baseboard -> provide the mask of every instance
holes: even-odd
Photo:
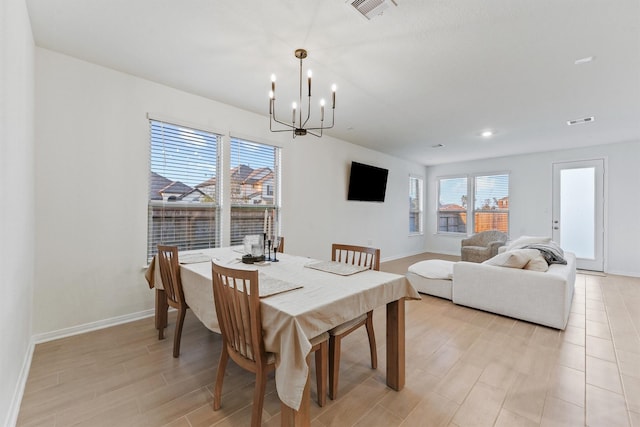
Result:
[[[414,253],[410,253],[397,255],[389,257],[382,258],[381,257],[380,262],[384,262],[393,261],[399,259],[413,256],[418,255],[425,252],[426,251],[421,250]]]
[[[636,271],[631,271],[611,270],[604,272],[609,275],[617,275],[631,277],[640,277],[640,273]]]
[[[35,347],[35,341],[31,338],[23,364],[16,385],[16,387],[12,401],[10,405],[6,420],[4,426],[7,427],[13,427],[16,425],[23,396],[28,376]]]
[[[106,328],[122,324],[153,316],[155,313],[154,309],[151,309],[143,311],[106,319],[98,321],[84,324],[49,332],[39,334],[35,334],[32,338],[36,344],[54,340],[66,337]]]

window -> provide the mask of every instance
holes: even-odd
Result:
[[[467,209],[468,187],[468,181],[466,176],[460,177],[444,178],[439,180],[438,189],[438,207],[437,216],[438,226],[437,230],[441,233],[467,233]]]
[[[265,209],[272,217],[272,234],[278,234],[277,224],[279,203],[278,197],[279,189],[279,162],[280,150],[275,147],[259,143],[232,138],[230,151],[231,165],[230,181],[231,197],[231,219],[230,223],[231,233],[230,239],[231,245],[241,244],[245,235],[250,234],[261,234],[264,230]]]
[[[148,205],[148,240],[147,257],[149,261],[157,252],[157,244],[176,245],[181,250],[208,248],[219,246],[217,168],[219,135],[186,127],[154,120],[150,120],[150,179]]]
[[[489,230],[498,230],[508,233],[509,213],[509,174],[497,174],[493,175],[475,176],[474,181],[474,233]]]
[[[509,215],[509,174],[494,174],[490,175],[476,175],[471,177],[472,191],[468,187],[469,179],[465,176],[438,179],[438,233],[466,233],[471,230],[475,233],[488,230],[498,230],[508,233]],[[472,198],[468,204],[468,193],[472,194]],[[468,224],[467,217],[471,218],[472,223]]]
[[[409,179],[409,234],[421,234],[423,230],[422,225],[422,220],[423,204],[422,200],[423,188],[423,181],[421,178],[410,176]]]

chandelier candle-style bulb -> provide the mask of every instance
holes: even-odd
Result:
[[[333,84],[331,89],[332,91],[332,104],[333,104],[332,108],[335,109],[335,104],[336,94],[337,86],[334,84]]]
[[[332,100],[331,123],[327,125],[324,123],[325,119],[325,101],[323,98],[320,103],[320,120],[313,118],[311,113],[312,81],[312,71],[307,69],[307,99],[304,98],[303,60],[307,58],[307,51],[304,49],[296,49],[293,54],[299,61],[299,89],[297,102],[292,102],[292,122],[288,122],[279,120],[276,114],[277,107],[276,107],[275,84],[276,78],[275,74],[271,74],[271,90],[269,93],[269,121],[270,131],[275,132],[292,132],[293,138],[310,134],[317,137],[322,137],[324,129],[330,129],[334,127],[335,119],[336,85],[331,86],[332,94]]]
[[[271,115],[273,112],[273,107],[274,93],[272,89],[269,93],[270,102],[269,103],[269,114]]]

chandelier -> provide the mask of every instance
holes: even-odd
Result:
[[[323,134],[323,130],[332,128],[334,126],[335,108],[336,84],[332,85],[331,125],[325,125],[324,121],[325,117],[325,99],[320,99],[320,119],[319,126],[307,126],[311,116],[311,90],[312,72],[308,69],[307,78],[307,103],[306,116],[303,111],[303,67],[302,62],[307,56],[307,51],[304,49],[296,49],[294,55],[300,60],[299,83],[299,95],[298,102],[293,102],[292,107],[292,122],[285,122],[276,118],[275,105],[275,82],[276,78],[273,73],[271,77],[271,90],[269,94],[270,131],[275,132],[293,132],[293,138],[310,134],[320,138]],[[274,129],[274,122],[285,128]]]

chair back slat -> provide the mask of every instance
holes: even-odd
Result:
[[[181,282],[178,253],[178,248],[175,246],[158,245],[158,254],[157,254],[160,271],[161,280],[163,285],[168,302],[173,307],[184,302],[184,297]]]
[[[354,265],[367,267],[373,270],[379,270],[380,266],[380,250],[377,248],[353,245],[341,244],[332,244],[332,261],[340,262]]]
[[[257,270],[242,270],[230,268],[219,265],[214,262],[212,266],[214,301],[223,338],[231,356],[236,355],[253,364],[266,362],[266,354],[262,337],[262,331]]]

